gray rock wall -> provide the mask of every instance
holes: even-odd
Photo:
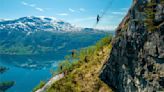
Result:
[[[100,75],[100,79],[113,88],[114,91],[121,92],[149,92],[164,91],[164,22],[164,0],[136,0],[133,4],[126,17],[121,24],[121,27],[118,27],[117,32],[110,57],[108,61],[104,67]],[[145,21],[149,20],[146,13],[145,12],[146,9],[151,9],[155,13],[152,20],[153,24],[153,32],[152,30],[149,23]],[[148,8],[148,4],[154,4],[154,5],[150,7],[150,5]]]

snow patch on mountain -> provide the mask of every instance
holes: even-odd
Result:
[[[74,26],[67,22],[65,22],[61,20],[59,20],[53,17],[49,17],[39,16],[38,17],[32,16],[27,16],[29,17],[24,17],[17,19],[12,20],[0,21],[0,30],[7,30],[22,31],[34,32],[37,31],[44,31],[59,32],[65,32],[80,31],[83,29],[81,28],[79,28]]]

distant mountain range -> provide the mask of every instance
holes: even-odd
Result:
[[[39,31],[51,31],[56,32],[56,31],[60,32],[75,31],[79,31],[82,29],[78,28],[77,28],[66,22],[59,20],[56,19],[51,17],[50,18],[46,17],[37,17],[31,16],[29,17],[23,17],[18,19],[12,20],[6,20],[8,21],[1,20],[0,25],[0,29],[3,30],[3,29],[8,30],[26,31],[30,32]]]
[[[51,61],[52,60],[58,60],[63,59],[65,55],[69,54],[72,49],[79,49],[94,44],[98,40],[105,36],[106,35],[113,34],[115,33],[111,31],[95,30],[97,29],[87,28],[79,28],[72,25],[71,24],[54,18],[38,17],[30,16],[32,17],[23,17],[18,19],[12,20],[1,20],[0,23],[0,58],[3,61],[11,63],[12,62],[16,62],[20,61],[24,65],[23,61],[28,61],[33,62],[30,60],[39,61],[44,61],[48,59]],[[18,58],[23,57],[25,58],[20,59]]]

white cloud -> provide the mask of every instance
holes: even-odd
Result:
[[[112,12],[112,14],[117,15],[125,15],[127,13],[125,12]]]
[[[70,14],[65,13],[61,13],[56,15],[63,16],[68,16]]]
[[[36,7],[35,9],[41,12],[45,11],[41,8]]]
[[[28,3],[24,2],[21,3],[26,6],[28,5]]]
[[[83,8],[78,9],[82,12],[87,11]]]
[[[23,1],[23,2],[20,3],[23,5],[28,6],[37,10],[38,11],[43,12],[45,10],[43,9],[38,7],[37,8],[35,4],[30,4]]]
[[[67,9],[71,12],[75,12],[75,10],[71,8]]]
[[[85,12],[86,10],[87,9],[81,8],[77,9],[77,10],[70,8],[67,9],[71,12],[81,13],[79,12]]]
[[[113,31],[118,27],[115,25],[111,25],[99,26],[99,25],[95,28],[97,29],[104,30]]]
[[[35,7],[37,5],[33,4],[28,5],[31,7]]]

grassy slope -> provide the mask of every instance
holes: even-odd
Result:
[[[87,54],[87,52],[85,57],[81,57],[77,64],[73,65],[73,69],[71,69],[66,76],[62,79],[54,83],[47,91],[48,92],[112,92],[112,90],[98,78],[100,71],[103,65],[106,61],[107,58],[108,60],[108,56],[109,54],[111,49],[111,45],[109,44],[105,45],[102,46],[102,47],[95,46],[97,47],[93,47],[93,52],[92,52],[89,54]],[[86,59],[87,56],[87,61]],[[98,47],[98,49],[96,48]]]

